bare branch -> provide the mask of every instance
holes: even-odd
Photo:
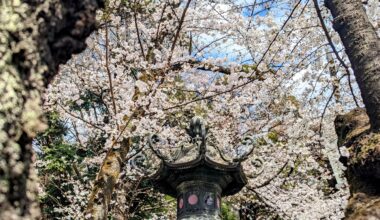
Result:
[[[86,120],[85,119],[78,116],[65,109],[61,104],[57,103],[62,109],[63,110],[68,114],[73,117],[93,127],[102,131],[106,131],[105,130],[91,122]]]
[[[255,81],[260,80],[258,81],[263,81],[264,79],[263,75],[266,73],[271,72],[269,71],[264,71],[266,72],[262,72],[254,77],[250,77],[250,78],[251,79],[246,82],[236,86],[233,86],[229,89],[223,90],[225,91],[215,92],[214,94],[191,100],[180,104],[163,109],[163,111],[167,111],[173,109],[182,107],[192,103],[208,99],[210,99],[217,96],[231,92],[237,89],[239,89]]]
[[[357,107],[360,107],[358,103],[357,99],[353,91],[350,74],[349,68],[340,56],[333,43],[323,19],[319,5],[317,0],[313,0],[313,1],[317,15],[321,24],[323,30],[327,40],[337,59],[341,64],[344,68],[348,77],[348,81],[350,90],[354,101]]]
[[[252,189],[256,189],[261,188],[268,185],[272,181],[279,176],[288,164],[289,161],[287,161],[276,173],[276,174],[261,184],[259,185],[253,186]]]
[[[338,87],[334,87],[332,92],[331,95],[330,95],[328,100],[324,107],[321,117],[320,122],[319,131],[319,135],[322,136],[322,135],[323,119],[326,112],[329,104],[332,99],[332,98],[334,95],[337,88]],[[342,76],[339,80],[339,81],[345,77],[346,75],[346,74]]]
[[[114,95],[114,93],[112,81],[112,75],[109,66],[109,42],[108,31],[109,31],[107,26],[106,25],[105,32],[106,48],[105,61],[106,69],[108,76],[110,88],[110,90],[112,102],[114,112],[115,116],[117,114],[116,103]]]
[[[137,20],[137,14],[135,9],[135,12],[133,14],[134,22],[137,36],[139,45],[140,47],[141,53],[145,61],[146,57],[144,51],[144,49],[142,43],[140,34],[138,25]]]
[[[277,39],[282,30],[283,30],[288,22],[292,17],[295,11],[298,6],[302,1],[303,0],[299,0],[295,6],[293,8],[291,12],[283,24],[280,29],[276,34],[275,36],[270,43],[266,50],[257,64],[258,65],[263,61],[266,55],[269,51],[271,47]]]
[[[167,64],[168,62],[168,65],[171,61],[176,44],[179,37],[180,32],[182,28],[182,27],[185,17],[187,11],[191,2],[191,0],[188,0],[188,1],[186,5],[182,14],[181,19],[179,22],[179,25],[174,39],[173,43],[171,47],[171,51],[169,56]]]

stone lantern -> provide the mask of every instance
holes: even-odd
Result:
[[[152,180],[154,187],[162,193],[177,198],[177,219],[221,219],[221,197],[232,195],[240,191],[246,185],[247,180],[242,168],[240,161],[236,160],[226,164],[218,162],[207,156],[206,144],[207,134],[207,130],[205,124],[202,119],[198,117],[194,117],[191,122],[187,133],[190,135],[192,144],[197,147],[198,154],[196,158],[185,162],[169,162],[155,150],[156,155],[161,158],[161,162],[159,170],[152,176]],[[158,141],[158,135],[152,135],[149,141],[152,150],[154,146]]]

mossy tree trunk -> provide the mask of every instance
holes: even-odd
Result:
[[[346,210],[346,218],[352,220],[357,220],[380,219],[380,137],[380,133],[371,132],[370,127],[369,119],[364,109],[357,108],[344,115],[338,115],[335,120],[335,126],[338,137],[338,146],[340,147],[345,146],[349,153],[349,157],[341,157],[340,161],[344,163],[347,167],[345,173],[350,187],[351,195],[349,204]]]
[[[346,211],[347,219],[363,220],[374,219],[380,219],[380,107],[380,41],[373,26],[371,24],[367,16],[361,0],[325,0],[325,4],[330,10],[334,19],[333,26],[339,35],[342,41],[350,61],[356,79],[359,86],[366,109],[356,109],[345,115],[338,116],[335,121],[336,130],[339,138],[338,145],[347,147],[351,155],[347,158],[342,158],[347,166],[346,173],[350,188],[352,194]]]
[[[0,6],[0,148],[0,219],[37,219],[40,214],[37,196],[36,176],[32,164],[33,157],[32,140],[36,133],[45,128],[41,106],[41,93],[57,72],[59,64],[64,63],[75,53],[82,51],[85,47],[85,38],[95,29],[95,12],[102,4],[101,0],[17,0],[1,0]]]

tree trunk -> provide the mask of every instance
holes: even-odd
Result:
[[[347,167],[345,172],[350,188],[352,195],[349,201],[349,204],[346,210],[346,218],[352,220],[357,220],[380,219],[380,137],[380,133],[370,132],[370,126],[369,119],[364,109],[357,108],[344,115],[338,115],[335,120],[335,126],[338,137],[338,146],[340,147],[345,146],[350,154],[349,157],[341,157],[340,161],[344,163]]]
[[[334,18],[333,27],[338,33],[342,41],[352,66],[366,109],[355,109],[347,114],[338,116],[335,121],[335,125],[338,136],[338,145],[347,147],[350,154],[349,158],[341,158],[342,162],[346,163],[347,167],[346,174],[350,188],[352,194],[346,212],[346,219],[357,220],[380,219],[380,107],[380,41],[366,14],[363,6],[361,0],[325,0],[325,4],[330,10]]]
[[[334,19],[333,24],[334,29],[337,31],[342,41],[352,66],[353,71],[360,89],[367,113],[370,119],[371,127],[373,131],[380,132],[380,47],[380,41],[373,26],[371,24],[367,16],[361,0],[325,0],[325,4],[330,10]]]
[[[36,133],[43,130],[46,126],[44,122],[41,106],[41,93],[57,72],[59,64],[64,63],[75,53],[82,51],[85,47],[85,38],[95,29],[95,12],[102,4],[102,0],[23,0],[1,0],[0,6],[0,148],[0,219],[36,219],[41,215],[37,201],[37,191],[36,176],[33,167],[33,157],[32,140]]]

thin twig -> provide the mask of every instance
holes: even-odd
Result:
[[[131,205],[131,204],[136,196],[137,195],[136,191],[140,185],[140,184],[143,179],[143,177],[140,177],[137,181],[134,186],[134,189],[131,191],[136,193],[133,193],[128,203],[126,213],[127,217],[126,215],[127,219],[128,219],[128,218],[131,213],[129,213]]]
[[[182,27],[185,17],[187,11],[191,2],[191,0],[188,0],[187,4],[186,5],[182,14],[181,19],[179,22],[179,25],[173,42],[171,48],[170,55],[169,55],[167,63],[169,64],[171,61],[176,44],[179,37],[180,32],[182,28]]]
[[[160,31],[160,27],[162,22],[163,16],[165,12],[167,5],[168,4],[165,4],[162,10],[159,21],[158,26],[156,32],[155,42],[156,41],[158,41],[158,39]]]
[[[214,94],[191,100],[180,104],[163,109],[165,111],[185,106],[189,104],[203,100],[209,99],[217,96],[231,92],[235,90],[243,87],[257,80],[263,80],[265,79],[260,76],[256,76],[258,77],[254,77],[248,81],[239,85],[235,86],[233,86],[229,89],[219,92],[214,93]],[[264,72],[260,73],[263,74],[270,72],[271,71],[266,71]]]
[[[332,98],[334,95],[337,88],[335,87],[334,87],[332,92],[325,106],[324,107],[320,121],[319,131],[319,135],[322,136],[322,133],[323,119],[329,104],[332,99]]]
[[[141,39],[139,30],[137,21],[136,8],[133,14],[134,22],[137,36],[138,40],[138,41],[142,55],[145,61],[146,57],[144,51],[144,50]]]
[[[323,120],[325,114],[327,110],[329,104],[332,99],[332,98],[334,95],[337,88],[338,87],[334,87],[332,92],[325,106],[324,107],[321,117],[320,122],[319,131],[319,135],[322,136],[322,132]],[[338,82],[340,82],[340,80],[344,78],[345,75],[346,77],[346,74],[344,75],[340,78]]]
[[[275,36],[270,43],[263,55],[257,64],[257,66],[263,61],[266,55],[269,51],[271,47],[277,39],[279,35],[284,28],[288,22],[292,17],[295,11],[298,6],[302,1],[303,0],[300,0],[294,7],[289,15],[283,24],[280,29],[276,34]]]
[[[98,129],[102,131],[106,131],[105,130],[91,122],[84,119],[76,115],[75,115],[69,111],[64,108],[61,104],[57,103],[58,105],[59,106],[68,114],[73,117],[84,122],[85,123],[92,126],[93,127]]]
[[[266,206],[271,207],[275,206],[276,205],[272,205],[267,202],[268,201],[270,201],[269,199],[262,195],[253,188],[249,187],[247,187],[247,189],[253,192],[254,192],[258,199],[266,205]],[[282,213],[282,214],[290,219],[292,219],[287,213],[281,210],[282,209],[278,207],[278,209],[276,209]],[[265,201],[266,199],[267,201]]]
[[[112,76],[111,72],[109,68],[109,45],[108,30],[108,26],[106,26],[105,31],[106,49],[105,61],[106,69],[108,76],[110,88],[110,90],[112,102],[114,112],[115,116],[117,114],[116,103],[114,95],[114,93],[112,81]]]
[[[255,0],[253,4],[251,13],[249,17],[250,17],[249,22],[247,28],[247,30],[249,30],[253,19],[253,15],[256,7],[257,0]]]
[[[261,188],[268,185],[272,181],[282,173],[282,172],[288,164],[289,161],[287,161],[276,173],[276,174],[261,184],[256,186],[251,187],[254,189],[256,189]]]
[[[348,77],[348,82],[353,99],[357,107],[360,107],[358,103],[357,99],[355,95],[352,87],[350,73],[349,68],[340,56],[333,43],[323,19],[319,5],[317,0],[313,0],[316,11],[318,17],[325,35],[328,42],[336,57],[341,64],[344,68]]]
[[[224,39],[230,35],[226,35],[224,36],[219,38],[212,41],[206,45],[199,49],[198,50],[195,54],[194,56],[196,56],[205,49],[207,48],[213,44],[219,41]]]
[[[74,131],[74,135],[75,135],[78,141],[81,148],[84,148],[83,144],[79,136],[79,133],[75,122],[73,120],[71,123]]]

